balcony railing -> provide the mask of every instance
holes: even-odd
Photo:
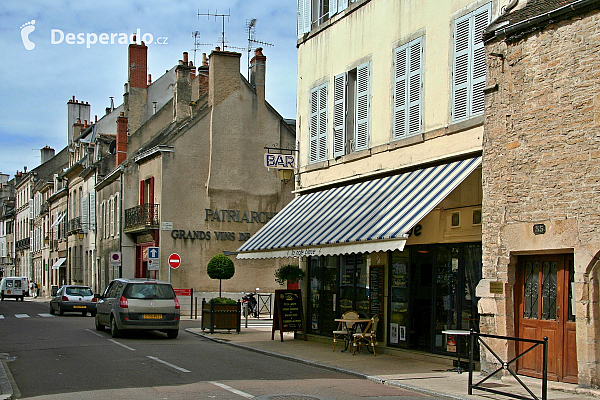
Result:
[[[81,218],[80,217],[77,217],[73,218],[68,221],[67,232],[70,236],[70,234],[74,234],[80,232],[82,228],[81,222]]]
[[[143,229],[157,229],[159,226],[159,204],[150,204],[146,203],[132,208],[127,209],[125,212],[125,221],[124,230],[129,231]]]
[[[25,249],[30,247],[30,238],[28,237],[15,242],[15,249],[18,250]]]

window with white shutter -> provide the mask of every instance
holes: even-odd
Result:
[[[89,221],[90,231],[95,231],[96,229],[96,211],[95,192],[90,190],[89,195]]]
[[[314,163],[326,160],[327,158],[327,82],[315,88],[311,91],[310,102],[309,106],[310,110],[309,143],[309,163]]]
[[[394,53],[394,96],[393,100],[394,104],[393,125],[393,139],[400,139],[421,133],[422,122],[421,117],[422,113],[421,109],[422,89],[422,37],[418,38],[396,49]]]
[[[297,11],[298,35],[301,35],[305,33],[310,32],[311,26],[311,0],[298,0],[297,3],[298,7]]]
[[[120,193],[117,193],[115,199],[115,235],[120,235]]]
[[[356,109],[355,150],[358,151],[368,149],[369,145],[369,121],[370,85],[370,73],[369,62],[359,65],[357,71]]]
[[[482,38],[482,33],[491,20],[491,2],[472,12],[454,21],[453,62],[452,91],[452,118],[454,122],[480,115],[484,112],[484,97],[483,90],[485,86],[486,74],[485,50]]]
[[[87,233],[88,231],[89,219],[89,198],[88,194],[85,194],[81,199],[81,225],[83,233]]]
[[[346,140],[347,142],[346,133],[346,74],[344,73],[334,77],[333,112],[333,156],[338,157],[343,156],[346,152]]]
[[[115,213],[114,206],[114,197],[111,197],[109,201],[110,207],[109,214],[110,212],[110,236],[114,236],[115,232],[114,229],[115,228],[114,221],[114,215],[115,217],[114,211]]]

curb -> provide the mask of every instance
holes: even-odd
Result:
[[[197,328],[187,328],[185,331],[212,341],[217,343],[224,344],[261,354],[307,365],[316,367],[357,377],[386,385],[393,386],[414,391],[442,399],[457,400],[467,400],[467,398],[447,394],[394,381],[386,380],[380,377],[367,375],[363,373],[329,365],[288,355],[277,353],[271,351],[254,348],[246,345],[212,337],[207,334],[191,330]]]
[[[5,400],[12,399],[14,394],[7,372],[8,368],[4,359],[2,359],[0,365],[0,400]]]

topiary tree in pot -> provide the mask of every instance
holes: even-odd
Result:
[[[305,277],[306,273],[299,266],[295,264],[288,264],[282,266],[276,270],[275,275],[276,281],[281,285],[287,282],[287,289],[297,289],[299,280]]]
[[[234,262],[226,256],[222,254],[216,254],[209,262],[207,268],[207,273],[211,279],[219,279],[219,298],[221,298],[222,289],[221,291],[222,284],[221,283],[224,278],[226,280],[232,278],[235,272]]]

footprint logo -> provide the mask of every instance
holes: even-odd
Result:
[[[24,46],[27,50],[33,50],[35,47],[35,43],[29,40],[29,34],[33,32],[35,29],[35,20],[31,20],[31,21],[24,24],[20,27],[21,31],[21,35]]]

